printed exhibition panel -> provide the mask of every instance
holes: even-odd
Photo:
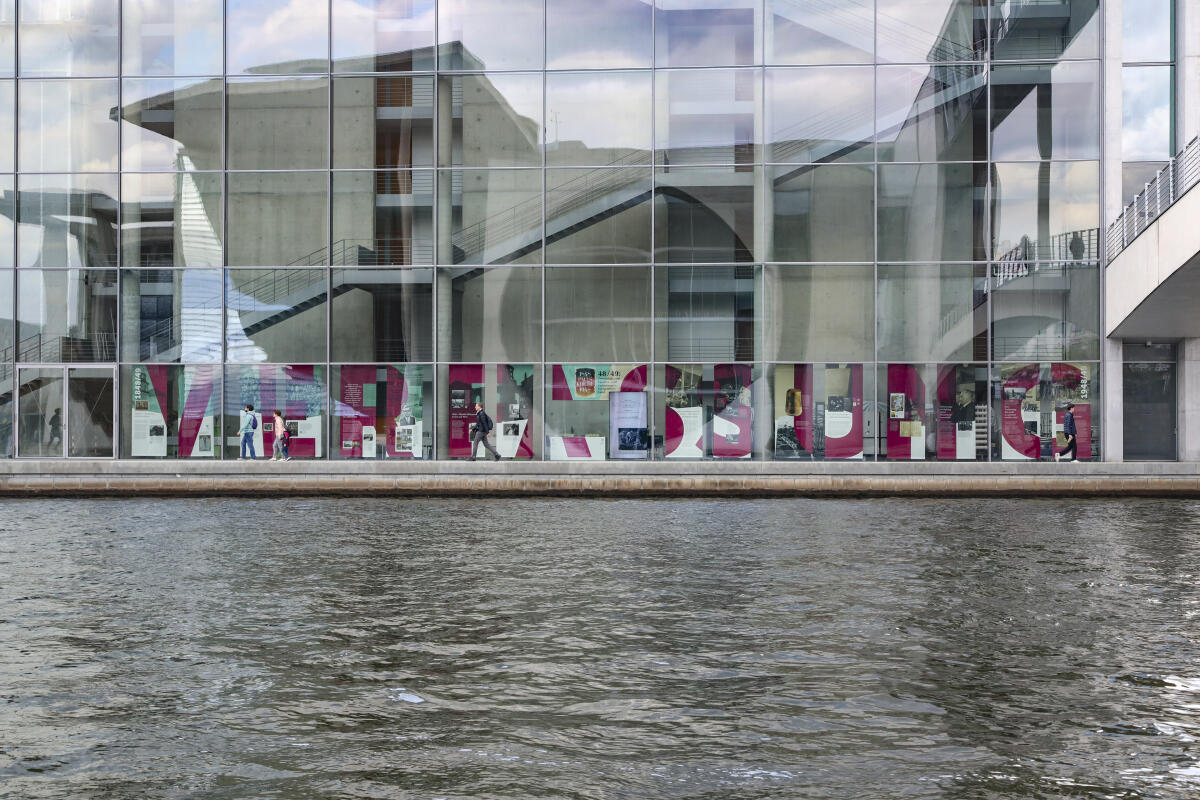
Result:
[[[774,458],[778,460],[811,459],[860,459],[864,458],[863,364],[791,364],[775,366],[774,375]]]
[[[937,375],[937,459],[942,460],[981,460],[987,458],[987,372],[986,367],[975,365],[939,365]]]
[[[927,418],[925,381],[921,377],[919,366],[906,364],[888,364],[886,370],[887,402],[886,455],[889,460],[924,460],[926,456]]]
[[[216,458],[220,368],[216,366],[188,366],[149,364],[137,364],[123,369],[123,377],[126,384],[122,395],[128,405],[125,413],[127,455],[137,458]]]
[[[753,422],[752,399],[753,365],[732,363],[708,365],[692,364],[665,365],[664,422],[664,456],[671,459],[696,459],[710,456],[723,459],[751,458]]]
[[[241,411],[245,404],[253,404],[260,423],[254,436],[257,455],[269,457],[274,443],[275,435],[272,413],[277,407],[281,412],[291,433],[288,445],[292,458],[321,458],[325,457],[324,424],[326,404],[326,388],[324,378],[324,367],[312,365],[248,365],[227,368],[226,377],[227,412],[240,427]],[[227,445],[236,452],[240,443],[235,430],[225,438]]]
[[[533,432],[531,423],[534,407],[534,366],[530,364],[461,364],[448,366],[447,400],[448,410],[447,452],[450,458],[471,458],[471,427],[476,421],[475,403],[483,404],[495,424],[491,440],[498,453],[504,458],[533,459]],[[481,445],[477,457],[491,457]],[[489,374],[494,378],[490,386],[487,380]],[[489,408],[489,397],[495,400]]]
[[[1092,421],[1092,407],[1098,386],[1097,365],[1093,363],[1050,362],[1004,365],[999,368],[1000,424],[1000,455],[1002,460],[1038,460],[1061,451],[1066,443],[1062,431],[1066,402],[1075,402],[1075,419],[1078,432],[1078,459],[1093,458]]]
[[[647,365],[621,364],[556,364],[551,366],[551,394],[547,414],[547,439],[550,460],[643,459],[649,457],[649,432],[647,414]]]
[[[345,365],[335,368],[337,392],[334,412],[337,419],[337,452],[340,458],[388,458],[415,459],[424,457],[424,380],[428,367],[421,365]]]

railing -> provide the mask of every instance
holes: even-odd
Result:
[[[1040,242],[1024,237],[1021,242],[1000,256],[997,261],[1002,264],[1030,264],[1047,261],[1093,261],[1099,258],[1099,228],[1090,228],[1056,234],[1047,242]]]
[[[1109,263],[1131,243],[1177,200],[1200,181],[1200,136],[1191,140],[1184,149],[1168,162],[1127,206],[1109,228],[1107,234],[1107,256]]]

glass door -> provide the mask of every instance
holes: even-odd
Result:
[[[114,422],[115,416],[115,384],[114,367],[73,367],[67,369],[68,378],[67,383],[68,405],[67,456],[82,458],[112,458],[114,454],[115,432]]]
[[[115,372],[112,366],[80,367],[39,366],[19,368],[18,385],[17,456],[28,458],[114,458],[115,428]]]
[[[64,369],[34,367],[19,369],[18,396],[18,442],[17,453],[18,457],[43,458],[58,458],[64,456]]]

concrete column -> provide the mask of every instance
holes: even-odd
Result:
[[[437,329],[435,333],[435,351],[438,362],[437,375],[435,426],[437,440],[433,448],[437,458],[445,458],[448,452],[449,416],[444,364],[452,360],[452,278],[450,271],[434,267]],[[436,243],[435,252],[435,264],[453,264],[451,237],[453,218],[453,182],[452,171],[438,171],[435,192]],[[435,128],[437,134],[437,166],[448,166],[452,164],[453,140],[453,90],[452,77],[438,77]]]
[[[1176,0],[1176,145],[1180,149],[1200,133],[1200,58],[1200,6],[1190,0]]]
[[[1178,406],[1177,415],[1177,448],[1179,461],[1200,461],[1200,338],[1183,339],[1178,346],[1177,387]]]
[[[1106,462],[1123,462],[1123,383],[1122,379],[1123,341],[1105,338],[1102,345],[1101,388],[1101,446],[1102,460]]]

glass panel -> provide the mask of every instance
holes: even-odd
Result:
[[[15,12],[16,0],[0,0],[0,76],[9,77],[15,75]]]
[[[579,169],[549,170],[546,175],[547,191],[546,228],[547,260],[559,263],[646,263],[650,262],[652,175],[651,169],[626,168],[622,169]]]
[[[117,282],[116,270],[26,270],[18,274],[18,361],[28,363],[96,362],[116,360]]]
[[[225,368],[224,437],[226,458],[237,458],[244,437],[247,441],[249,455],[266,457],[273,447],[275,436],[273,414],[278,409],[289,431],[288,444],[290,458],[322,458],[326,457],[327,413],[327,391],[324,365],[276,365],[230,366]],[[244,411],[247,405],[252,406],[257,426],[248,425],[250,414]]]
[[[683,70],[656,72],[655,125],[656,164],[752,164],[756,158],[756,122],[759,112],[761,74],[756,70]]]
[[[0,366],[14,362],[15,324],[13,312],[14,308],[15,274],[12,269],[0,269]]]
[[[758,331],[756,269],[750,265],[724,265],[702,266],[674,265],[655,267],[655,335],[656,357],[677,361],[756,360]]]
[[[773,433],[769,449],[774,460],[861,460],[867,452],[873,453],[874,433],[874,414],[865,414],[865,399],[872,397],[870,387],[863,384],[872,379],[862,364],[818,363],[778,364],[772,367]]]
[[[112,368],[72,368],[68,371],[68,442],[67,455],[71,457],[98,458],[112,458],[114,454],[115,437],[114,418],[114,376]]]
[[[877,0],[877,25],[878,53],[880,61],[905,62],[937,62],[983,60],[986,47],[986,5],[974,0]]]
[[[771,169],[772,181],[769,196],[773,212],[769,219],[768,237],[772,261],[871,261],[875,256],[874,230],[875,178],[872,166],[834,165],[830,166],[778,167]]]
[[[812,67],[767,70],[766,111],[767,149],[766,160],[770,162],[802,162],[869,161],[874,158],[874,69],[870,67]]]
[[[230,169],[296,169],[327,167],[328,89],[326,80],[317,78],[269,78],[231,79],[227,83],[227,132],[228,164]]]
[[[387,76],[375,78],[336,78],[333,85],[333,167],[338,168],[405,168],[413,166],[432,166],[434,159],[433,128],[434,98],[434,80],[432,76]]]
[[[644,459],[649,458],[650,444],[648,418],[647,366],[643,364],[604,364],[550,364],[551,380],[547,397],[546,426],[546,444],[549,460],[560,461],[617,460]]]
[[[1122,67],[1122,159],[1126,161],[1161,161],[1169,159],[1174,153],[1172,148],[1174,119],[1173,86],[1173,68],[1169,66]]]
[[[9,268],[16,265],[16,249],[15,245],[17,225],[17,213],[18,201],[15,189],[15,178],[11,175],[0,175],[0,268]]]
[[[19,438],[17,454],[22,457],[62,457],[64,453],[64,420],[62,411],[64,383],[64,376],[62,368],[23,369],[19,369]]]
[[[547,0],[547,65],[549,69],[592,68],[626,68],[650,66],[652,47],[652,0]]]
[[[546,157],[549,165],[614,165],[644,164],[650,162],[652,91],[651,72],[631,72],[553,73],[546,75],[547,140]]]
[[[642,267],[547,267],[545,280],[546,316],[546,359],[558,360],[611,361],[644,361],[649,359],[651,296],[650,270]]]
[[[122,11],[123,43],[123,72],[129,75],[218,75],[222,73],[222,25],[223,11],[221,3],[199,3],[194,0],[124,0]]]
[[[439,204],[451,207],[451,225],[441,227],[438,261],[445,264],[491,264],[540,262],[542,245],[542,172],[538,170],[460,170],[442,172],[438,182]]]
[[[751,65],[762,61],[756,47],[760,39],[756,29],[756,0],[656,0],[654,27],[656,38],[656,66],[673,67]]]
[[[1073,59],[1097,58],[1099,54],[1099,35],[1100,25],[1099,0],[1064,0],[1060,2],[1047,2],[1043,0],[992,0],[992,60]]]
[[[228,264],[238,266],[288,266],[326,263],[328,238],[328,173],[229,173],[228,178]]]
[[[123,270],[121,277],[121,360],[131,362],[217,362],[221,360],[222,332],[222,276],[219,270],[153,270]]]
[[[222,177],[219,173],[123,174],[122,179],[123,204],[121,229],[123,265],[133,267],[220,267],[222,260],[221,213],[222,209]]]
[[[14,412],[14,371],[11,364],[0,364],[0,458],[12,458],[14,454],[15,417]]]
[[[1099,357],[1100,279],[1096,264],[1010,263],[993,265],[993,360],[1030,360],[1059,358],[1094,359]]]
[[[91,267],[116,265],[117,256],[117,179],[115,175],[21,175],[19,179],[18,265],[30,267]]]
[[[880,396],[877,406],[883,419],[880,456],[893,461],[941,460],[986,460],[988,447],[987,409],[988,371],[985,365],[959,364],[880,364],[879,376]]]
[[[440,429],[446,432],[439,435],[439,458],[468,459],[474,457],[489,459],[494,455],[485,448],[490,445],[499,457],[521,460],[541,458],[541,442],[533,434],[539,423],[540,408],[535,407],[535,386],[541,386],[543,379],[540,364],[458,364],[439,366],[439,381],[446,389],[444,405],[439,411]],[[486,440],[488,445],[473,446],[471,427],[477,423],[477,403],[494,423],[494,428]]]
[[[673,168],[656,170],[655,260],[680,263],[753,261],[756,230],[754,193],[762,169],[709,167],[705,168]]]
[[[992,158],[998,160],[1097,158],[1099,153],[1099,112],[1100,104],[1098,63],[1068,63],[1049,65],[1019,65],[994,67],[991,75],[992,109]]]
[[[15,149],[16,112],[15,105],[15,81],[0,81],[0,171],[10,172],[15,169],[14,153]]]
[[[121,456],[137,458],[216,458],[219,454],[221,414],[220,385],[221,370],[219,366],[174,366],[158,364],[137,364],[121,368],[121,425],[122,433]]]
[[[1173,59],[1173,0],[1122,0],[1122,21],[1121,55],[1124,62],[1159,61],[1169,61]]]
[[[524,267],[483,269],[438,269],[439,304],[449,304],[451,314],[449,328],[442,331],[441,351],[451,361],[522,360],[540,361],[542,348],[541,269]]]
[[[226,279],[227,345],[227,360],[235,363],[286,362],[300,359],[325,360],[327,327],[326,305],[328,272],[320,269],[279,269],[275,270],[228,270]]]
[[[69,171],[91,172],[116,170],[118,129],[112,113],[118,102],[117,80],[34,81],[26,80],[21,82],[19,97],[18,132],[19,169],[32,172]]]
[[[1099,364],[1093,363],[1033,362],[1001,365],[993,368],[993,384],[990,394],[993,399],[992,418],[993,459],[1008,461],[1049,460],[1066,445],[1063,429],[1068,403],[1075,404],[1073,413],[1077,432],[1077,460],[1099,459],[1099,424],[1101,409]]]
[[[226,0],[228,21],[226,27],[227,73],[299,74],[328,72],[329,62],[328,0]]]
[[[331,368],[334,393],[332,457],[336,459],[380,458],[423,459],[432,457],[433,442],[431,409],[433,396],[433,367],[426,365],[336,365]]]
[[[122,132],[123,170],[165,171],[218,170],[223,169],[221,133],[222,96],[224,85],[220,78],[197,82],[193,80],[144,79],[123,81]]]
[[[944,264],[940,265],[880,265],[878,271],[878,359],[920,361],[987,360],[987,301],[986,268],[981,264]]]
[[[393,0],[348,0],[332,3],[332,52],[334,72],[397,72],[434,69],[434,0],[410,0],[398,3]]]
[[[879,165],[879,258],[909,261],[969,260],[985,258],[986,204],[986,168],[982,165],[965,164],[955,165],[924,164],[920,165]]]
[[[117,73],[119,0],[93,0],[89,2],[48,2],[44,0],[20,0],[20,74],[24,76],[109,76]]]
[[[332,272],[332,361],[401,362],[428,361],[433,360],[433,336],[432,269],[339,269]]]
[[[662,431],[662,456],[667,459],[747,459],[763,453],[765,436],[755,434],[754,408],[761,378],[759,367],[743,363],[693,364],[666,364],[658,373],[662,393],[656,407],[656,430]]]
[[[986,75],[982,66],[957,65],[926,68],[900,67],[879,67],[878,72],[878,156],[881,161],[960,161],[983,160],[987,159],[987,136]]]
[[[874,269],[872,265],[804,266],[766,265],[765,276],[763,323],[766,361],[832,361],[871,360],[874,356],[873,326],[874,314]]]
[[[1122,386],[1123,397],[1122,418],[1124,452],[1124,460],[1176,460],[1178,455],[1176,442],[1177,400],[1176,365],[1172,363],[1139,363],[1123,363]]]
[[[331,263],[336,266],[371,266],[425,264],[433,264],[433,171],[396,170],[385,172],[339,172],[333,174],[333,249]]]
[[[824,0],[766,0],[767,24],[766,38],[767,64],[808,64],[871,63],[874,59],[874,0],[840,0],[836,4]]]
[[[991,217],[993,258],[1000,261],[1051,259],[1093,259],[1099,256],[1097,231],[1099,220],[1099,171],[1097,162],[1052,163],[1043,162],[1039,164],[994,164]]]
[[[441,131],[453,131],[451,162],[446,162],[445,153],[439,153],[439,166],[495,167],[518,166],[540,166],[542,162],[542,141],[543,80],[541,74],[490,74],[447,76],[440,78],[440,91],[452,93],[455,119],[440,119]]]
[[[1168,165],[1166,161],[1156,162],[1135,162],[1122,164],[1122,204],[1131,202],[1135,196],[1144,190],[1146,186],[1156,175],[1162,169]]]
[[[498,3],[493,0],[439,0],[438,5],[439,65],[442,69],[497,70],[539,69],[543,67],[543,43],[544,37],[543,0],[508,0]]]

